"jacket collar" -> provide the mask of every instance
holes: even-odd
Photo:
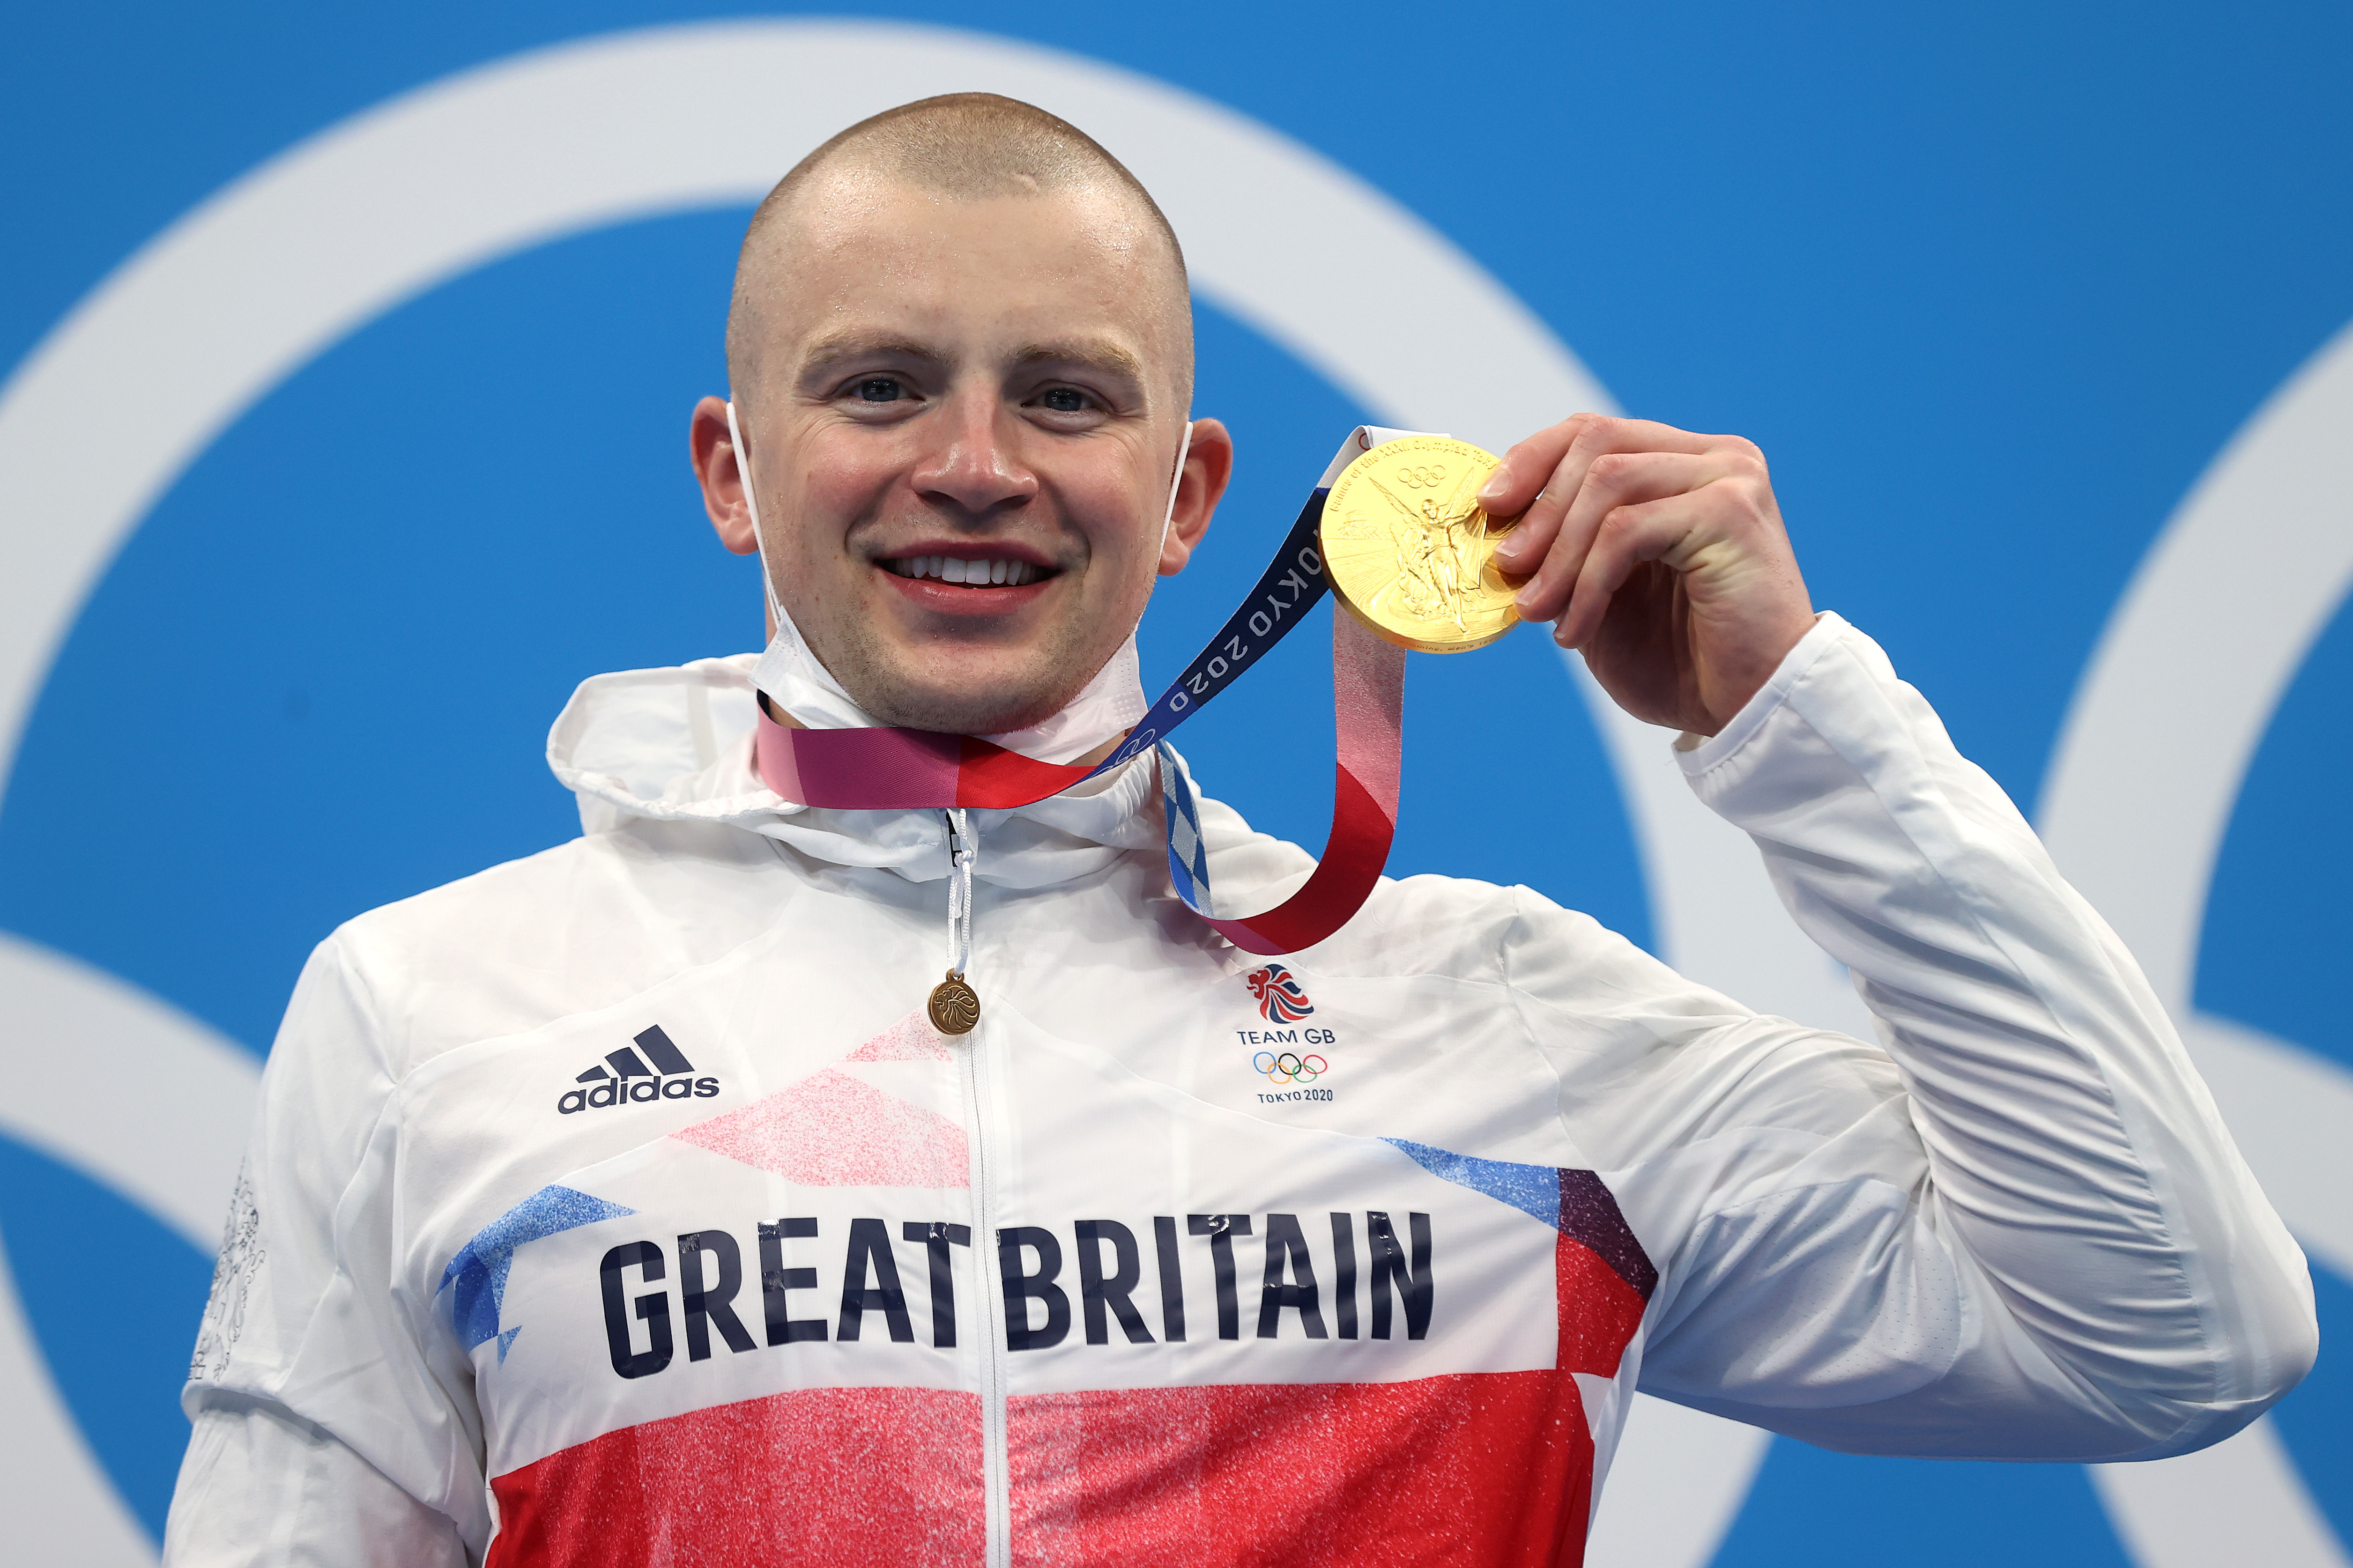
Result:
[[[577,798],[585,832],[605,832],[632,819],[710,822],[756,833],[833,865],[886,869],[918,883],[944,878],[949,868],[943,814],[926,810],[856,811],[810,807],[785,802],[756,777],[751,761],[755,669],[767,678],[775,663],[775,645],[767,657],[746,654],[670,668],[602,674],[581,683],[551,730],[546,752],[551,768]],[[982,851],[976,876],[1008,889],[1045,887],[1092,874],[1131,850],[1155,848],[1161,840],[1154,769],[1148,753],[1122,768],[1027,807],[971,814]]]

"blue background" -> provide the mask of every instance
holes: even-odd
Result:
[[[1756,438],[1767,451],[1815,596],[1879,638],[1972,755],[2031,805],[2068,698],[2119,590],[2184,490],[2265,395],[2353,314],[2353,9],[2306,6],[1613,7],[1453,5],[1423,26],[1367,7],[871,5],[843,15],[942,21],[1051,44],[1157,75],[1250,113],[1371,179],[1455,239],[1544,316],[1630,412]],[[277,388],[200,458],[122,551],[64,647],[0,805],[0,925],[147,986],[259,1054],[308,947],[350,914],[569,837],[577,821],[540,760],[547,721],[584,675],[750,647],[759,633],[753,570],[712,542],[685,468],[685,411],[723,381],[718,345],[739,210],[638,223],[555,244],[466,276],[371,323]],[[169,6],[128,0],[105,15],[19,4],[0,10],[0,364],[12,364],[125,255],[227,180],[352,111],[456,68],[587,32],[738,13],[625,4]],[[1405,825],[1394,866],[1525,880],[1646,941],[1650,928],[1630,841],[1597,742],[1543,640],[1524,633],[1481,659],[1414,661]],[[0,1140],[0,1224],[50,1363],[105,1465],[158,1531],[185,1429],[174,1403],[210,1265],[147,1217],[34,1152]],[[2291,691],[2252,770],[2215,877],[2199,1002],[2353,1065],[2337,984],[2353,839],[2339,801],[2353,709],[2353,626],[2341,613]],[[2080,1469],[1857,1460],[1778,1440],[1719,1564],[2117,1564],[2125,1561]],[[1199,567],[1166,587],[1145,632],[1147,676],[1170,674],[1229,607],[1357,408],[1277,349],[1204,306],[1198,411],[1228,418],[1243,447],[1238,484]],[[1186,732],[1202,782],[1274,831],[1320,844],[1329,803],[1327,677],[1310,635]],[[2323,1509],[2353,1537],[2353,1390],[2328,1356],[2279,1421]],[[1496,831],[1482,863],[1440,830],[1468,767]],[[2321,1279],[2324,1332],[2353,1323],[2348,1286]],[[1279,745],[1258,721],[1272,708],[1295,727]],[[26,1267],[75,1254],[87,1273]]]

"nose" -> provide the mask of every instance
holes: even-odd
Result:
[[[951,395],[944,417],[927,421],[934,442],[911,474],[912,484],[926,500],[978,521],[1019,508],[1039,492],[1039,480],[1020,457],[1020,423],[997,397],[961,390]]]

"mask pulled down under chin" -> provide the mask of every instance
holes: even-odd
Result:
[[[1131,635],[1072,700],[1053,716],[1029,728],[981,737],[1002,747],[1047,763],[1070,763],[1131,730],[1147,710],[1134,636]],[[879,728],[882,723],[860,708],[817,658],[780,605],[776,609],[776,631],[753,671],[753,682],[773,705],[810,729]]]

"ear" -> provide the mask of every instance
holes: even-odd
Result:
[[[752,554],[758,549],[745,493],[744,468],[730,432],[726,400],[706,395],[696,404],[690,425],[691,462],[702,494],[706,511],[723,546],[736,554]],[[746,411],[738,410],[739,419],[747,419]]]
[[[1158,564],[1159,575],[1172,576],[1183,570],[1208,528],[1215,510],[1230,480],[1234,454],[1232,437],[1219,420],[1204,418],[1194,421],[1190,446],[1176,489],[1176,501]]]

